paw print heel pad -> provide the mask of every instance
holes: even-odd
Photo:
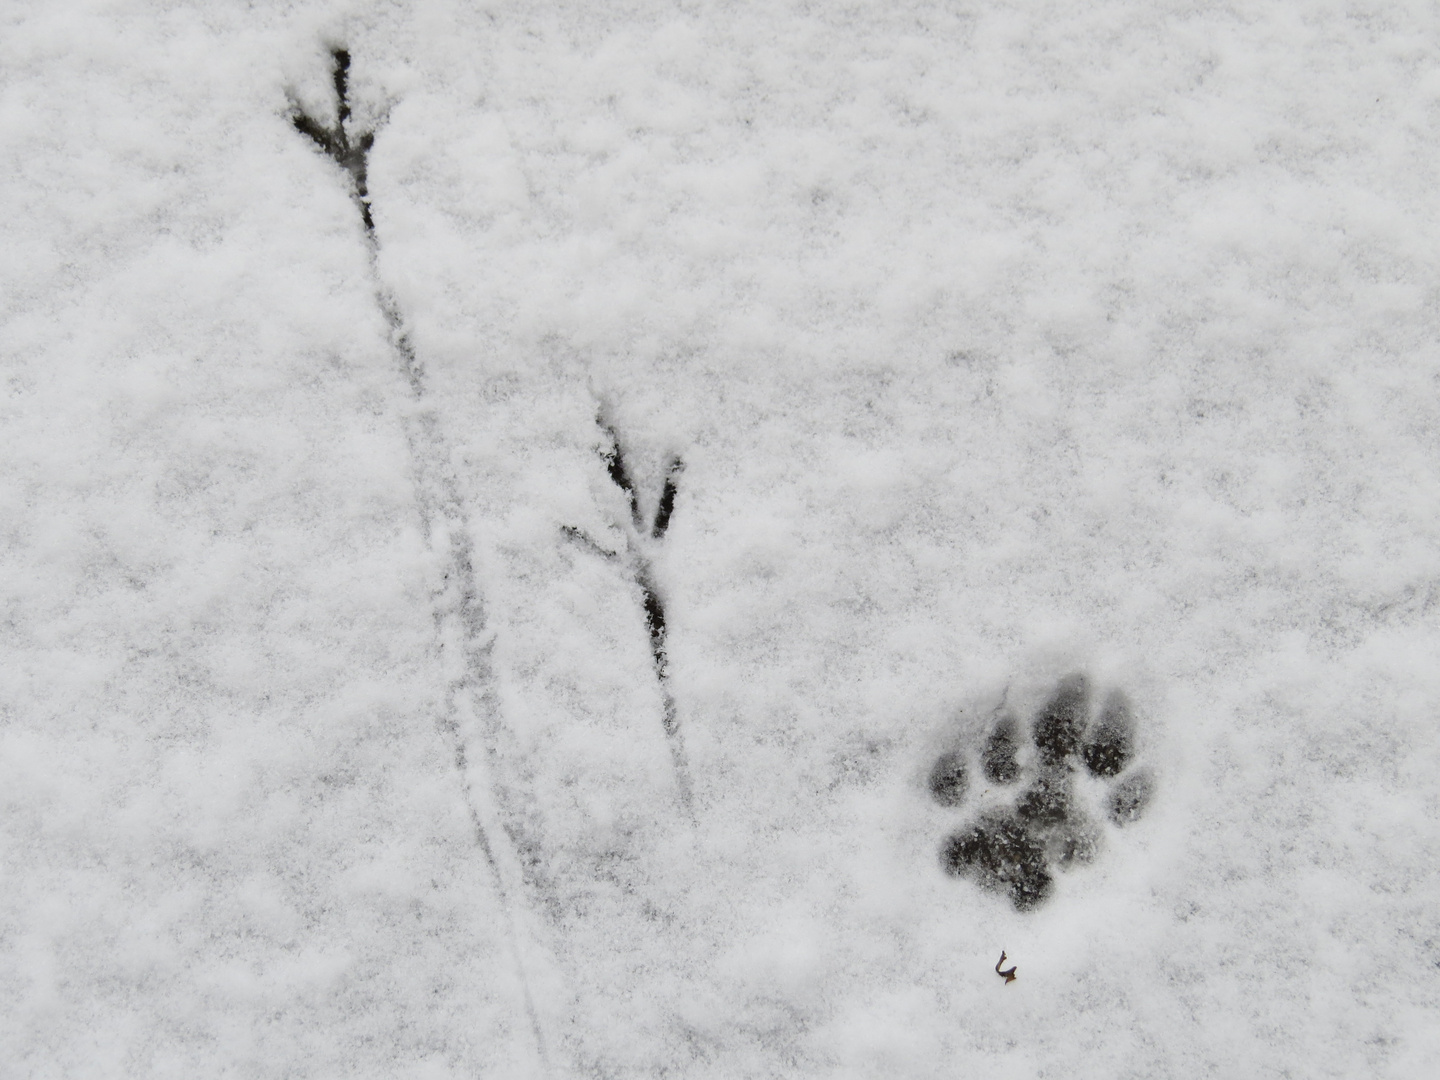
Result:
[[[1017,910],[1029,910],[1049,897],[1053,883],[1043,842],[1016,817],[993,813],[949,837],[942,850],[942,865],[951,875],[972,877],[983,887],[996,892],[1007,892]]]

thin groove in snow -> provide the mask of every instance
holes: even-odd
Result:
[[[438,540],[447,546],[444,586],[434,597],[436,630],[448,671],[442,727],[454,742],[454,764],[459,773],[476,843],[490,868],[507,922],[509,942],[538,1059],[544,1074],[551,1071],[546,1041],[535,1003],[522,940],[528,942],[515,897],[523,895],[527,877],[518,851],[527,846],[519,826],[497,825],[495,818],[518,821],[511,799],[494,782],[501,728],[492,690],[491,639],[487,632],[471,554],[474,543],[456,476],[449,470],[450,451],[433,409],[419,408],[406,417],[406,438],[416,473],[418,501],[425,539],[433,548]],[[368,154],[374,142],[374,132],[363,132],[352,142],[347,131],[349,52],[342,48],[332,49],[333,83],[337,101],[337,124],[331,129],[317,122],[292,101],[291,124],[350,175],[350,194],[356,202],[366,234],[370,270],[377,304],[389,328],[390,340],[416,404],[425,402],[424,372],[405,328],[400,309],[381,279],[378,266],[379,243],[374,228],[366,176]],[[478,727],[485,752],[483,787],[472,782],[465,728]],[[502,832],[511,843],[503,847],[494,838]]]

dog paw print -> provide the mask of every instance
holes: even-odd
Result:
[[[1031,910],[1046,900],[1053,890],[1054,872],[1092,861],[1100,848],[1105,827],[1091,810],[1101,809],[1112,826],[1122,827],[1142,817],[1154,793],[1154,775],[1145,767],[1132,767],[1137,727],[1128,697],[1117,689],[1105,695],[1096,713],[1089,679],[1078,673],[1062,677],[1026,728],[1013,713],[1002,711],[984,738],[975,763],[963,747],[940,753],[928,775],[928,790],[936,804],[957,809],[967,801],[972,763],[978,765],[990,795],[998,790],[1003,794],[943,842],[941,864],[949,874],[970,879],[989,891],[1007,894],[1016,910]]]

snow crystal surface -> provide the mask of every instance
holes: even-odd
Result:
[[[1421,2],[1157,3],[179,3],[73,0],[0,12],[0,310],[4,661],[0,669],[0,1076],[956,1077],[1424,1076],[1440,1065],[1440,527],[1440,81],[1435,7]],[[1105,819],[1112,780],[1074,770],[1074,799],[1092,809],[1094,850],[1031,909],[941,862],[947,841],[1013,798],[980,765],[995,716],[1017,716],[1026,776],[1049,759],[1025,740],[1059,680],[1076,671],[1130,703],[1134,762],[1155,784],[1139,820]],[[335,125],[332,50],[348,49],[351,132],[371,131],[368,235],[343,172],[291,123],[296,112]],[[673,461],[678,495],[663,537],[647,531]],[[618,442],[641,522],[607,463]],[[930,796],[941,757],[966,777]],[[653,649],[646,598],[666,622]]]

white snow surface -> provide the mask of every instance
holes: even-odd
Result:
[[[10,0],[0,17],[3,686],[0,726],[0,1077],[1421,1077],[1440,1069],[1440,266],[1440,11],[1424,2],[1175,3],[275,3]],[[939,746],[974,740],[1001,698],[1027,711],[1071,669],[1131,695],[1157,797],[1034,912],[941,871],[939,845],[974,814],[930,801],[923,780]],[[648,513],[672,454],[685,461],[670,531],[646,547],[666,610],[677,739],[667,739],[639,587],[624,558],[626,505],[605,471],[601,411],[620,437]],[[372,128],[373,247],[339,169],[290,125],[290,101],[333,121],[329,49],[349,48],[354,131]],[[423,375],[414,390],[385,309],[397,313]],[[991,969],[1003,948],[1020,973],[1008,986]],[[694,790],[686,813],[673,748]]]

